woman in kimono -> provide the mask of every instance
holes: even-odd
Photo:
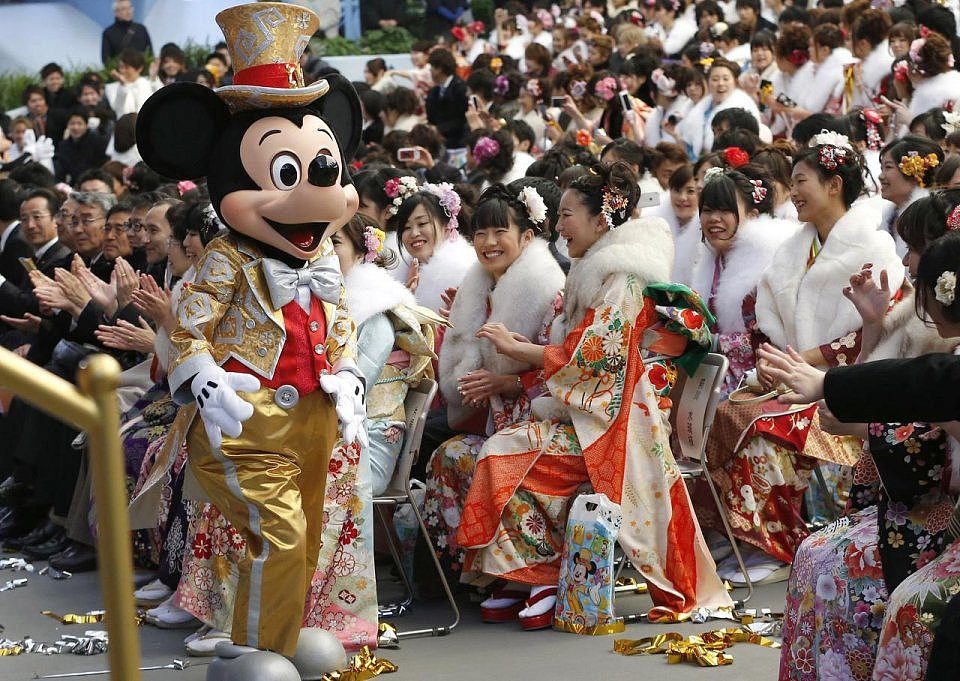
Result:
[[[331,239],[338,256],[352,316],[358,328],[358,364],[369,387],[366,400],[368,446],[336,444],[328,468],[321,550],[305,604],[303,626],[321,627],[334,633],[348,650],[377,644],[378,613],[373,552],[372,499],[389,484],[403,443],[405,428],[403,405],[409,387],[433,376],[432,359],[435,327],[444,322],[428,310],[417,306],[412,293],[384,270],[395,261],[395,256],[384,248],[384,235],[369,217],[357,215]],[[215,508],[209,504],[194,527],[192,544],[184,563],[184,576],[178,587],[177,599],[181,606],[213,628],[186,645],[192,654],[210,654],[222,632],[230,630],[240,545],[234,539],[236,532]]]
[[[432,184],[427,182],[420,188],[411,177],[388,181],[384,192],[392,200],[387,227],[396,233],[398,249],[402,263],[399,269],[406,269],[405,285],[414,293],[418,304],[435,312],[444,307],[442,296],[446,289],[458,287],[465,273],[476,260],[474,250],[458,231],[458,218],[461,204],[460,199],[449,183]]]
[[[812,681],[826,668],[845,671],[842,676],[858,681],[870,680],[887,597],[904,579],[940,554],[951,539],[946,530],[956,497],[949,491],[951,457],[943,430],[931,424],[841,424],[821,410],[822,425],[833,433],[858,436],[866,442],[863,453],[854,470],[854,481],[846,516],[805,539],[797,550],[788,587],[780,676],[781,680]],[[941,339],[924,314],[918,316],[911,287],[905,284],[904,299],[891,306],[888,292],[876,286],[866,269],[851,279],[851,294],[863,319],[863,361],[884,356],[911,357],[932,352],[948,352],[957,346],[957,339]],[[930,242],[943,235],[960,198],[960,191],[938,192],[909,206],[898,220],[898,230],[910,248],[905,260],[912,278],[917,278],[920,255]],[[960,214],[950,221],[960,227]]]
[[[500,323],[486,323],[477,334],[511,359],[541,368],[551,396],[535,400],[532,419],[509,426],[492,435],[482,448],[462,515],[457,540],[467,551],[461,580],[480,585],[502,578],[529,597],[518,616],[524,629],[546,628],[552,623],[567,514],[572,498],[592,488],[623,507],[622,547],[650,586],[656,612],[687,612],[694,608],[728,606],[732,603],[718,579],[669,445],[665,393],[677,368],[663,363],[644,366],[645,354],[677,357],[689,372],[709,345],[708,315],[698,298],[686,288],[668,284],[673,257],[671,235],[662,219],[630,219],[639,198],[636,176],[621,163],[575,179],[562,196],[558,228],[575,260],[565,286],[563,316],[552,326],[550,346],[537,345]],[[489,598],[482,606],[489,620],[496,610],[515,613],[522,596]]]
[[[540,194],[532,186],[515,192],[496,184],[482,194],[468,231],[479,260],[468,271],[455,297],[449,318],[452,328],[445,334],[438,373],[450,428],[463,433],[445,442],[433,454],[429,462],[425,503],[425,520],[440,553],[448,555],[451,569],[459,572],[463,556],[456,539],[461,509],[471,483],[478,454],[487,437],[509,425],[530,418],[531,400],[545,392],[541,368],[498,354],[492,344],[475,336],[483,325],[490,322],[501,323],[530,339],[546,344],[551,325],[562,308],[563,273],[548,249],[547,208]]]
[[[678,127],[679,136],[687,143],[688,156],[696,159],[701,153],[712,149],[714,136],[711,125],[714,116],[720,111],[732,108],[742,108],[760,121],[760,113],[754,100],[738,86],[739,66],[723,58],[715,58],[707,70],[708,95],[696,103],[689,111]]]
[[[857,201],[865,191],[861,158],[846,138],[833,132],[814,136],[811,147],[803,150],[794,158],[791,195],[803,227],[778,248],[756,289],[756,329],[750,345],[755,349],[764,338],[777,346],[802,348],[805,359],[821,367],[853,363],[859,353],[861,320],[855,306],[842,294],[851,274],[859,271],[863,263],[873,263],[875,271],[886,269],[891,292],[901,289],[904,271],[889,234],[879,229],[881,214],[870,202]],[[796,548],[809,532],[801,512],[802,497],[816,459],[850,465],[858,456],[859,446],[824,434],[817,425],[815,405],[781,410],[775,402],[738,404],[727,401],[719,407],[707,447],[713,476],[735,537],[748,544],[746,565],[752,582],[785,580]],[[744,580],[733,562],[720,568],[721,575],[741,584]],[[762,361],[756,365],[759,381],[764,391],[773,388]],[[712,527],[720,527],[719,519],[704,518]]]
[[[936,170],[944,160],[943,151],[938,144],[926,138],[915,135],[908,135],[887,145],[880,151],[880,171],[878,181],[882,198],[888,201],[886,222],[888,231],[894,236],[898,252],[902,257],[906,254],[907,246],[896,232],[896,220],[906,207],[929,193],[928,187],[933,186]]]
[[[960,74],[954,68],[954,57],[950,45],[944,37],[934,32],[930,32],[925,36],[912,41],[909,52],[910,68],[908,75],[914,88],[907,115],[897,115],[898,121],[902,124],[906,124],[917,116],[936,107],[943,107],[957,99],[960,88]]]
[[[757,284],[778,248],[799,230],[799,222],[772,218],[774,191],[770,179],[758,173],[752,173],[754,179],[740,171],[715,168],[707,171],[704,188],[699,198],[701,241],[698,245],[690,286],[701,295],[716,320],[717,348],[731,362],[724,386],[725,396],[737,387],[746,372],[754,367],[755,361],[750,331],[756,326],[755,312]]]

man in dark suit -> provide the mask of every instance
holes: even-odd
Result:
[[[104,66],[126,48],[131,48],[143,53],[152,52],[152,46],[149,33],[144,25],[133,21],[134,15],[134,9],[132,3],[128,0],[116,0],[113,5],[115,21],[102,32],[102,61]]]
[[[15,282],[21,282],[25,277],[25,269],[18,258],[32,258],[33,250],[23,237],[19,219],[19,211],[21,199],[21,189],[15,181],[3,178],[0,182],[0,276]]]
[[[447,149],[462,148],[468,128],[465,116],[467,108],[467,89],[465,84],[456,74],[456,63],[451,52],[445,49],[436,49],[430,55],[428,60],[434,85],[428,93],[426,101],[426,109],[428,121],[435,126],[444,138]]]

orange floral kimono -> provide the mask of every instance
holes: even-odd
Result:
[[[664,374],[676,376],[674,361],[645,366],[644,356],[655,355],[678,358],[676,364],[694,369],[709,343],[708,314],[697,296],[683,286],[649,284],[653,274],[668,278],[673,249],[666,224],[660,219],[639,219],[610,231],[571,269],[566,288],[567,312],[555,325],[554,344],[546,348],[544,373],[551,396],[534,401],[534,420],[507,427],[490,437],[483,447],[461,519],[457,542],[467,550],[462,580],[480,584],[496,577],[533,585],[557,583],[568,509],[579,492],[601,492],[622,507],[623,524],[619,540],[627,555],[648,582],[655,605],[676,612],[733,605],[715,570],[669,444],[667,384],[654,382]],[[668,255],[665,268],[656,259]]]

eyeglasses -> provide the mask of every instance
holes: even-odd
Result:
[[[39,222],[44,219],[51,217],[51,213],[33,213],[29,214],[20,216],[20,221],[24,223],[28,223],[32,221]]]
[[[89,216],[82,217],[72,216],[67,223],[74,229],[78,228],[81,224],[85,227],[88,227],[106,218],[102,217],[97,218]]]
[[[144,225],[141,221],[128,220],[122,224],[126,230],[131,233],[135,233],[143,231],[146,229]]]
[[[115,233],[119,234],[126,231],[124,224],[111,224],[107,223],[103,228],[104,235],[105,234]]]

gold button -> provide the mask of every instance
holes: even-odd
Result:
[[[317,332],[319,329],[319,323],[316,321],[312,321],[309,326],[310,331],[313,332]]]
[[[323,344],[316,344],[314,348],[316,354],[320,355],[324,353],[324,348]]]

